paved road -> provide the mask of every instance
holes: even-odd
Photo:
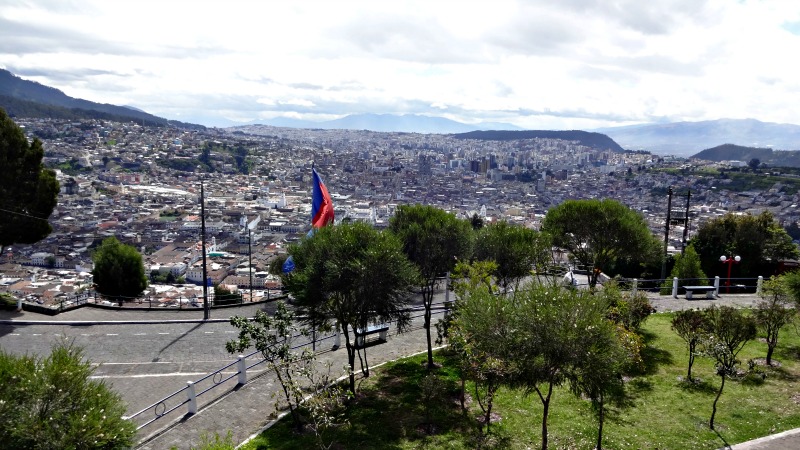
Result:
[[[49,350],[51,343],[66,336],[85,348],[87,356],[98,365],[94,376],[105,380],[127,401],[129,415],[186,386],[186,381],[195,380],[233,360],[224,349],[224,343],[234,335],[226,317],[234,314],[251,316],[264,306],[250,305],[237,310],[216,310],[212,312],[212,322],[202,322],[202,311],[135,311],[83,308],[51,317],[26,312],[16,313],[0,312],[0,345],[5,352],[46,354]],[[184,406],[143,429],[139,436],[141,449],[187,448],[198,443],[200,434],[205,431],[224,433],[231,428],[237,441],[242,441],[268,423],[274,400],[271,395],[276,386],[269,373],[249,369],[249,383],[235,390],[235,378],[198,399],[200,412],[186,418]],[[370,364],[376,364],[425,350],[425,338],[419,319],[413,332],[391,336],[387,343],[369,350]],[[658,311],[671,311],[689,308],[703,308],[711,304],[753,306],[759,299],[753,295],[723,295],[717,300],[696,300],[674,299],[668,296],[651,295],[651,300]],[[800,432],[793,432],[733,446],[738,450],[784,450],[800,448]],[[342,364],[345,360],[344,350],[324,352],[320,359]],[[153,411],[148,410],[145,417],[153,417]],[[235,370],[231,368],[223,374],[233,374]],[[329,351],[330,344],[319,346]]]

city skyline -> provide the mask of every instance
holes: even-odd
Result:
[[[466,123],[503,122],[530,129],[587,129],[643,123],[711,120],[721,118],[753,118],[763,121],[800,124],[800,117],[793,107],[800,99],[800,66],[790,56],[800,50],[800,3],[774,1],[750,2],[672,0],[663,2],[535,1],[403,3],[345,2],[307,2],[291,4],[238,1],[224,4],[205,2],[63,2],[41,0],[0,4],[0,66],[20,76],[61,90],[71,96],[98,102],[132,106],[166,118],[215,126],[225,126],[283,117],[323,121],[354,114],[416,114],[443,117]]]

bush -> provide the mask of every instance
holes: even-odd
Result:
[[[0,296],[0,310],[16,310],[17,306],[17,299],[10,295],[11,294],[3,293]]]
[[[120,397],[109,389],[103,381],[89,380],[93,370],[89,362],[83,361],[82,349],[69,344],[62,343],[55,346],[49,356],[45,358],[12,355],[4,352],[0,353],[0,410],[0,445],[4,448],[66,449],[70,448],[91,449],[114,449],[129,448],[133,443],[135,427],[131,421],[121,419],[126,410]]]

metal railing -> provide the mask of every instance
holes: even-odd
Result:
[[[186,386],[132,414],[122,417],[127,420],[142,421],[137,426],[137,431],[150,425],[186,405],[188,415],[196,414],[198,410],[198,398],[236,378],[236,384],[232,389],[248,383],[248,373],[266,361],[263,357],[260,357],[261,352],[257,350],[245,355],[239,355],[236,360],[194,381],[189,381]],[[292,336],[291,342],[299,342],[290,348],[296,350],[311,346],[316,349],[317,344],[333,339],[335,344],[330,349],[317,353],[323,353],[340,347],[340,333],[337,331],[319,336],[317,331],[311,338],[308,334],[298,333]],[[433,314],[440,314],[447,311],[447,302],[432,304]],[[411,321],[424,316],[424,308],[411,308]],[[404,331],[413,331],[423,327],[422,326],[410,328]],[[421,314],[412,314],[420,310]],[[152,416],[147,416],[148,412],[152,412]],[[255,361],[248,365],[248,361]],[[228,370],[235,366],[235,370]]]

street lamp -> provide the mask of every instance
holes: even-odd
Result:
[[[726,285],[726,293],[730,293],[730,284],[732,264],[741,262],[741,257],[737,255],[731,258],[729,258],[724,255],[719,258],[721,263],[728,265],[728,271]]]

